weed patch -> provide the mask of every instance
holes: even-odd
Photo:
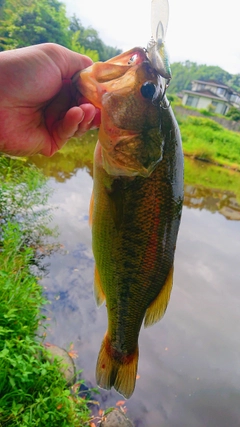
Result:
[[[186,120],[181,119],[180,127],[183,144],[183,149],[185,153],[197,158],[208,160],[214,163],[231,167],[238,165],[239,170],[240,168],[240,137],[239,133],[227,130],[219,124],[208,118],[195,117],[189,116]]]
[[[76,387],[72,391],[67,387],[66,380],[60,371],[61,360],[56,359],[50,364],[45,348],[42,344],[43,339],[38,333],[40,323],[44,323],[45,319],[41,310],[47,302],[38,281],[37,273],[41,272],[42,258],[38,259],[37,250],[39,245],[44,246],[46,236],[52,236],[53,232],[47,225],[49,220],[49,209],[45,206],[49,195],[44,178],[37,169],[28,165],[22,160],[15,160],[0,156],[0,310],[0,427],[45,427],[49,425],[53,427],[76,427],[89,425],[90,413],[86,400],[79,397]]]

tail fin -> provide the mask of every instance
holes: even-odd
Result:
[[[138,360],[138,345],[136,348],[135,352],[128,356],[122,356],[112,349],[111,345],[108,338],[107,334],[106,334],[102,343],[99,354],[96,369],[96,377],[97,383],[100,387],[105,389],[109,389],[113,386],[116,390],[126,398],[130,398],[134,390],[135,386],[137,372]]]

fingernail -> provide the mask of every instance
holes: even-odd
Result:
[[[82,110],[81,109],[82,115],[82,116],[79,122],[80,124],[82,122],[85,116],[85,112]]]
[[[91,119],[87,122],[88,125],[94,120],[95,116],[95,114],[94,114]]]

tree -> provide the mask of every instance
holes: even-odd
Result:
[[[89,49],[98,52],[100,62],[101,61],[105,61],[116,55],[120,54],[122,52],[121,50],[104,44],[105,43],[101,40],[97,31],[91,27],[85,28],[82,24],[80,20],[75,15],[71,18],[70,25],[70,30],[73,34],[77,33],[77,43],[82,47],[87,50]]]
[[[230,118],[232,120],[236,121],[240,121],[240,110],[234,107],[231,107],[227,113],[226,116]]]
[[[97,51],[95,50],[87,49],[83,46],[80,45],[79,40],[79,31],[80,30],[76,31],[72,34],[71,43],[71,48],[72,50],[84,55],[86,55],[92,59],[95,62],[99,61],[99,55]]]
[[[2,15],[4,6],[5,0],[0,0],[0,19],[2,19]]]
[[[69,21],[66,15],[65,6],[57,0],[6,0],[4,6],[2,14],[2,22],[0,22],[0,50],[2,50],[22,47],[34,44],[49,42],[54,42],[69,47],[71,43],[70,36],[68,29],[69,25]]]
[[[0,0],[0,51],[10,49],[18,48],[35,44],[50,42],[57,43],[90,57],[95,61],[99,60],[104,61],[121,53],[121,50],[105,45],[99,36],[97,31],[91,27],[85,28],[77,17],[73,16],[70,21],[66,15],[65,5],[58,0]]]
[[[208,66],[204,64],[199,65],[199,64],[189,61],[183,62],[177,62],[172,64],[171,67],[173,78],[168,90],[169,93],[177,93],[182,90],[186,90],[191,89],[191,80],[199,80],[208,81],[213,80],[222,83],[231,87],[240,93],[240,74],[234,75],[229,73],[221,68],[217,66]]]
[[[228,83],[232,88],[238,92],[240,91],[240,74],[235,74],[237,75],[232,75],[232,76]]]

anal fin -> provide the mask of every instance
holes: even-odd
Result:
[[[102,288],[101,281],[97,267],[95,265],[94,280],[94,293],[96,301],[97,306],[101,306],[105,299],[105,295]]]
[[[148,327],[159,321],[163,316],[166,310],[170,297],[172,288],[173,278],[173,266],[172,266],[169,272],[166,280],[160,292],[157,296],[152,302],[146,311],[144,323],[144,327]]]

